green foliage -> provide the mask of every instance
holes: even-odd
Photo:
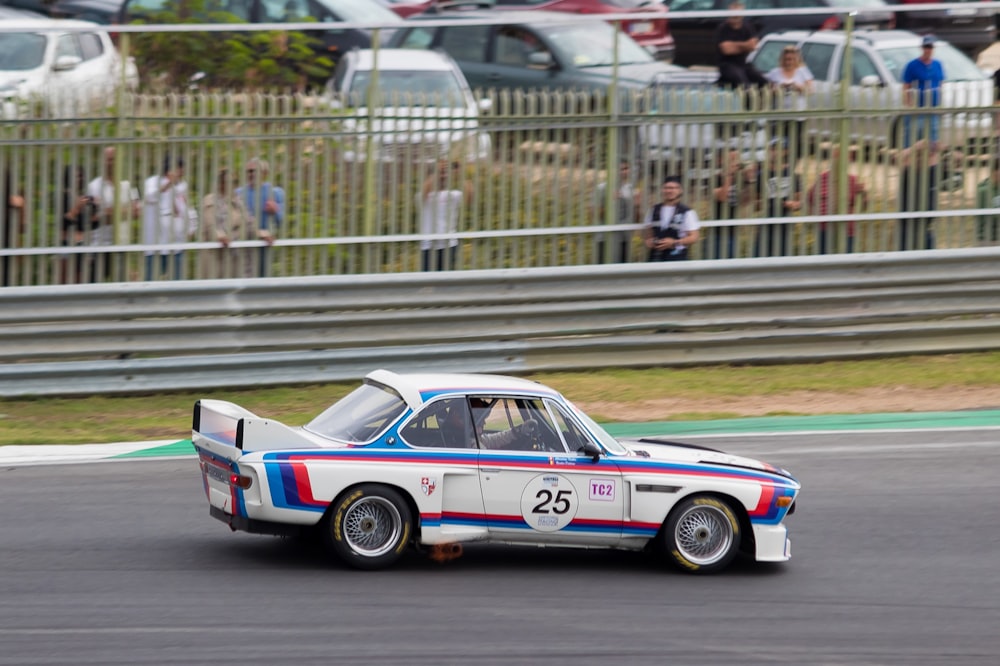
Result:
[[[205,87],[216,89],[262,90],[290,90],[303,91],[312,86],[322,85],[331,73],[334,63],[329,57],[315,55],[321,40],[306,33],[293,31],[259,32],[147,33],[132,35],[130,53],[135,57],[145,88],[156,90],[177,90],[185,88],[193,74],[205,72]],[[182,0],[169,5],[167,9],[150,14],[133,22],[150,25],[210,23],[215,24],[244,24],[236,15],[212,9],[212,2],[204,0]]]

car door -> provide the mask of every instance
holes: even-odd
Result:
[[[550,399],[503,396],[488,398],[489,407],[472,407],[480,447],[491,438],[523,427],[527,421],[535,420],[538,428],[533,434],[503,442],[501,448],[480,448],[480,482],[489,533],[492,540],[525,543],[560,543],[577,545],[614,546],[620,541],[624,506],[621,471],[604,455],[595,460],[581,451],[586,443],[597,444],[559,403]]]
[[[54,105],[52,110],[59,115],[70,116],[89,110],[91,102],[97,92],[91,89],[94,83],[93,73],[84,61],[78,34],[56,34],[51,67],[50,89],[52,92]]]
[[[484,87],[524,91],[553,88],[562,86],[571,87],[571,83],[560,83],[555,75],[560,68],[556,61],[556,55],[535,30],[527,26],[510,25],[497,27],[492,34],[492,42],[488,53],[490,70],[486,75]]]

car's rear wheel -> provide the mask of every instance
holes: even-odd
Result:
[[[729,565],[738,552],[741,537],[739,520],[731,506],[725,501],[714,496],[698,495],[686,499],[679,503],[669,515],[662,534],[664,549],[674,565],[683,570],[694,573],[713,573]]]
[[[386,567],[398,560],[407,546],[411,536],[412,516],[408,505],[398,492],[390,488],[374,484],[364,484],[346,491],[332,504],[323,521],[323,531],[324,541],[333,552],[348,565],[361,569],[372,570]]]

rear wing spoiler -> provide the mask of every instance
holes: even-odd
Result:
[[[276,421],[262,418],[252,412],[233,403],[219,400],[203,399],[195,402],[192,421],[192,439],[196,446],[219,444],[246,452],[259,451],[322,448],[322,445],[318,443],[298,429],[289,427]]]

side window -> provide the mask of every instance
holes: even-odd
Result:
[[[561,436],[567,447],[569,452],[577,452],[583,449],[585,443],[592,440],[573,421],[563,410],[559,404],[552,401],[546,401]]]
[[[460,62],[472,62],[481,63],[486,61],[486,47],[491,26],[454,26],[444,28],[442,33],[440,47],[454,59]]]
[[[307,15],[305,0],[260,0],[261,16],[261,22],[286,23],[304,21]]]
[[[831,81],[831,64],[835,48],[832,44],[811,44],[807,42],[802,45],[801,51],[804,63],[817,80],[827,81]],[[833,74],[832,79],[840,78]]]
[[[530,64],[529,58],[531,54],[546,50],[535,35],[522,28],[505,26],[500,28],[497,34],[495,49],[495,63],[502,65],[527,68]]]
[[[852,70],[851,81],[852,85],[859,85],[863,77],[872,75],[879,76],[878,71],[874,63],[865,51],[852,47],[851,55],[852,61]]]
[[[407,444],[417,447],[459,448],[475,448],[476,442],[471,418],[467,402],[464,398],[454,398],[436,401],[428,405],[400,431],[400,436]]]
[[[82,55],[76,35],[63,35],[58,38],[55,55],[57,59],[64,56],[74,56],[82,59]]]
[[[93,33],[80,33],[79,37],[83,60],[89,60],[100,57],[104,51],[104,47],[103,43],[98,35]]]
[[[757,70],[765,74],[774,68],[778,66],[781,54],[785,46],[796,45],[793,41],[773,40],[769,40],[761,46],[752,63]]]
[[[518,398],[497,398],[487,400],[474,399],[470,401],[478,441],[481,448],[488,449],[556,452],[566,453],[557,429],[541,400]]]
[[[428,28],[420,27],[409,30],[401,40],[399,44],[399,48],[420,49],[428,49],[432,45],[435,28]]]

